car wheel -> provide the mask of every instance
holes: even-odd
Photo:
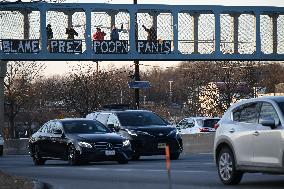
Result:
[[[227,148],[223,148],[219,154],[218,157],[217,165],[218,171],[219,176],[222,182],[227,185],[234,185],[239,184],[242,178],[243,174],[243,172],[239,171],[236,170],[235,161],[234,155],[233,154],[231,150]]]
[[[74,146],[70,146],[68,150],[68,161],[70,165],[77,165],[79,164],[78,155],[76,150]]]
[[[46,161],[46,160],[42,158],[40,154],[40,150],[38,145],[36,145],[34,146],[34,150],[33,159],[34,165],[38,166],[39,165],[44,165]]]
[[[177,160],[179,158],[180,154],[181,153],[174,153],[170,154],[170,159],[173,160]]]
[[[140,159],[140,155],[136,153],[133,154],[131,159],[134,160],[139,160]]]

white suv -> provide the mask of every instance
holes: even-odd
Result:
[[[214,144],[214,156],[218,170],[219,177],[224,184],[228,184],[230,185],[237,184],[242,180],[243,173],[248,172],[284,173],[284,96],[277,97],[266,97],[244,100],[233,105],[228,109],[223,117],[219,122],[219,126],[216,132]]]
[[[221,119],[219,118],[201,117],[187,117],[189,118],[185,118],[178,123],[176,127],[178,128],[181,134],[191,134],[202,133],[215,132],[215,124]]]

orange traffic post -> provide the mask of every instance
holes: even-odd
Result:
[[[172,189],[171,176],[171,171],[170,156],[170,149],[169,145],[166,145],[165,152],[166,150],[166,164],[168,175],[168,179],[169,183],[168,181],[169,185],[169,189]]]

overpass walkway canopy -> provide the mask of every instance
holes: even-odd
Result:
[[[98,4],[92,3],[48,3],[44,2],[22,3],[15,3],[1,2],[0,7],[0,60],[60,60],[64,61],[71,60],[160,60],[284,60],[284,7],[259,7],[245,6],[241,7],[221,6],[157,5]]]

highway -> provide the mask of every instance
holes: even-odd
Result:
[[[143,189],[165,189],[169,188],[168,176],[166,168],[165,156],[160,156],[144,157],[137,161],[130,161],[129,164],[123,165],[113,162],[105,162],[91,163],[87,165],[73,167],[62,161],[47,161],[46,165],[42,166],[34,166],[31,158],[26,155],[7,155],[0,158],[0,169],[9,173],[21,176],[30,177],[52,184],[55,189]],[[195,155],[183,155],[180,160],[171,161],[171,173],[172,189],[221,189],[219,188],[233,189],[237,188],[246,189],[262,188],[263,189],[284,188],[284,175],[278,175],[248,174],[245,174],[241,184],[237,186],[224,186],[219,180],[213,159],[211,154],[199,154]]]

